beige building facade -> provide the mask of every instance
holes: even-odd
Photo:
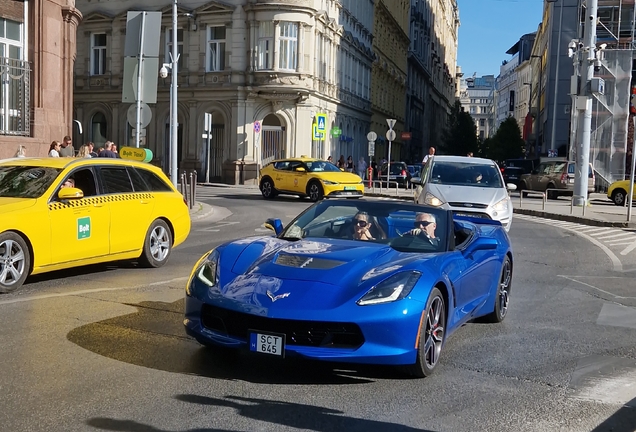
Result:
[[[246,0],[223,1],[180,0],[177,37],[180,55],[178,73],[178,164],[180,170],[197,170],[201,176],[206,170],[207,139],[202,138],[206,113],[213,115],[209,173],[212,180],[234,184],[255,182],[259,168],[276,158],[306,155],[325,158],[352,155],[354,159],[367,153],[366,137],[370,124],[373,0],[304,0],[283,2]],[[123,146],[132,143],[133,129],[126,118],[131,104],[122,104],[123,62],[127,11],[125,2],[96,2],[77,0],[78,7],[85,16],[78,33],[78,57],[75,69],[75,116],[84,125],[85,133],[79,139],[99,145],[109,139]],[[158,79],[157,104],[150,104],[152,119],[146,128],[143,145],[153,151],[155,164],[167,170],[169,161],[169,92],[171,79]],[[168,0],[148,0],[143,3],[146,11],[162,11],[162,24],[160,34],[160,61],[169,62],[172,39],[172,2]],[[323,131],[313,131],[318,122],[324,113],[325,127]]]
[[[409,32],[409,18],[410,0],[375,0],[373,49],[375,56],[372,72],[372,87],[371,98],[373,114],[371,128],[378,136],[375,153],[376,162],[389,157],[386,135],[388,128],[387,119],[393,119],[397,121],[394,127],[397,135],[391,146],[391,160],[402,160],[401,148],[403,143],[402,134],[405,130],[407,79],[407,56],[410,43]]]
[[[76,51],[76,30],[83,16],[76,8],[74,0],[0,0],[0,159],[14,156],[19,146],[25,146],[26,156],[46,156],[52,140],[62,140],[65,135],[71,135],[73,128],[72,106],[73,96],[73,67]]]

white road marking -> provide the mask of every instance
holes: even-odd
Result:
[[[609,243],[609,246],[617,246],[626,245],[630,245],[634,242],[631,240],[629,241],[620,241],[616,243],[610,243],[607,241],[605,241]]]
[[[636,241],[634,241],[634,243],[626,248],[621,252],[621,255],[625,256],[626,255],[635,249],[636,249]]]
[[[602,289],[587,283],[574,279],[574,277],[581,278],[586,276],[576,276],[572,277],[564,275],[558,275],[558,276],[577,283],[588,287],[608,295],[616,299],[635,299],[636,297],[629,297],[619,296],[610,292],[606,291]],[[588,276],[589,277],[595,277],[593,276]]]
[[[615,230],[613,234],[608,236],[598,237],[599,240],[604,240],[612,238],[627,237],[633,237],[635,236],[631,233],[627,232],[621,232],[617,234],[616,235]]]
[[[605,229],[594,231],[586,231],[585,234],[596,237],[598,236],[602,236],[603,235],[608,234],[608,231],[613,231],[613,228],[603,228]]]
[[[106,288],[99,288],[83,290],[73,291],[65,293],[56,293],[36,295],[13,299],[0,301],[0,305],[12,304],[52,298],[76,296],[101,292],[138,289],[150,286],[156,286],[168,284],[176,282],[182,282],[188,280],[188,277],[181,277],[168,280],[154,282],[142,285],[118,287]]]

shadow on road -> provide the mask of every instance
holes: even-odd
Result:
[[[304,198],[300,198],[294,195],[279,195],[274,198],[272,198],[265,200],[260,193],[258,194],[216,194],[214,198],[220,198],[236,200],[244,200],[266,202],[275,202],[279,201],[286,202],[290,202],[311,203],[310,199]]]
[[[296,358],[276,359],[252,353],[203,347],[186,335],[183,326],[183,299],[173,303],[151,302],[130,305],[138,308],[138,312],[78,327],[67,334],[68,340],[87,350],[118,361],[164,371],[213,378],[271,384],[321,384],[338,385],[371,383],[374,378],[389,379],[411,379],[397,369],[384,366],[354,365],[319,362]]]
[[[630,401],[622,407],[615,413],[590,432],[606,432],[610,431],[615,432],[634,432],[636,429],[636,398]]]
[[[98,273],[103,273],[119,269],[129,269],[138,268],[137,263],[130,261],[116,261],[118,262],[113,262],[89,265],[54,271],[36,275],[29,276],[25,282],[25,285],[42,282],[68,278],[70,277],[85,276]]]
[[[207,406],[233,408],[243,417],[254,420],[302,430],[309,430],[317,432],[345,431],[350,432],[433,432],[425,430],[388,422],[350,417],[345,415],[343,411],[322,407],[302,404],[236,396],[226,396],[222,398],[217,398],[187,394],[174,396],[179,401]],[[86,423],[90,426],[106,430],[128,432],[162,432],[162,430],[133,421],[119,420],[103,418],[93,418]],[[188,432],[201,431],[222,431],[222,429],[192,429]]]

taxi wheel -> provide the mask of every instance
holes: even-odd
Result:
[[[144,245],[142,254],[140,258],[140,263],[145,267],[157,268],[162,266],[167,262],[172,250],[172,234],[166,222],[160,219],[158,219],[153,222],[146,235],[146,239]]]
[[[322,187],[318,182],[314,181],[308,185],[307,190],[307,194],[309,197],[311,201],[318,201],[322,199],[324,195],[324,191]]]
[[[261,189],[262,195],[265,199],[270,199],[276,197],[277,193],[276,188],[275,190],[273,182],[269,177],[267,178],[266,178],[262,181],[260,189]]]
[[[26,243],[22,237],[13,232],[0,233],[0,293],[8,293],[17,290],[24,282],[28,275],[30,267],[30,252]]]

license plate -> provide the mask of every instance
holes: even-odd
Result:
[[[515,176],[511,176],[507,178],[510,180],[516,180],[519,178]]]
[[[284,334],[270,333],[265,333],[256,331],[250,333],[250,351],[254,352],[267,354],[277,356],[284,357],[285,336]]]
[[[356,187],[354,186],[345,186],[344,189],[346,191],[352,190],[356,190]]]

